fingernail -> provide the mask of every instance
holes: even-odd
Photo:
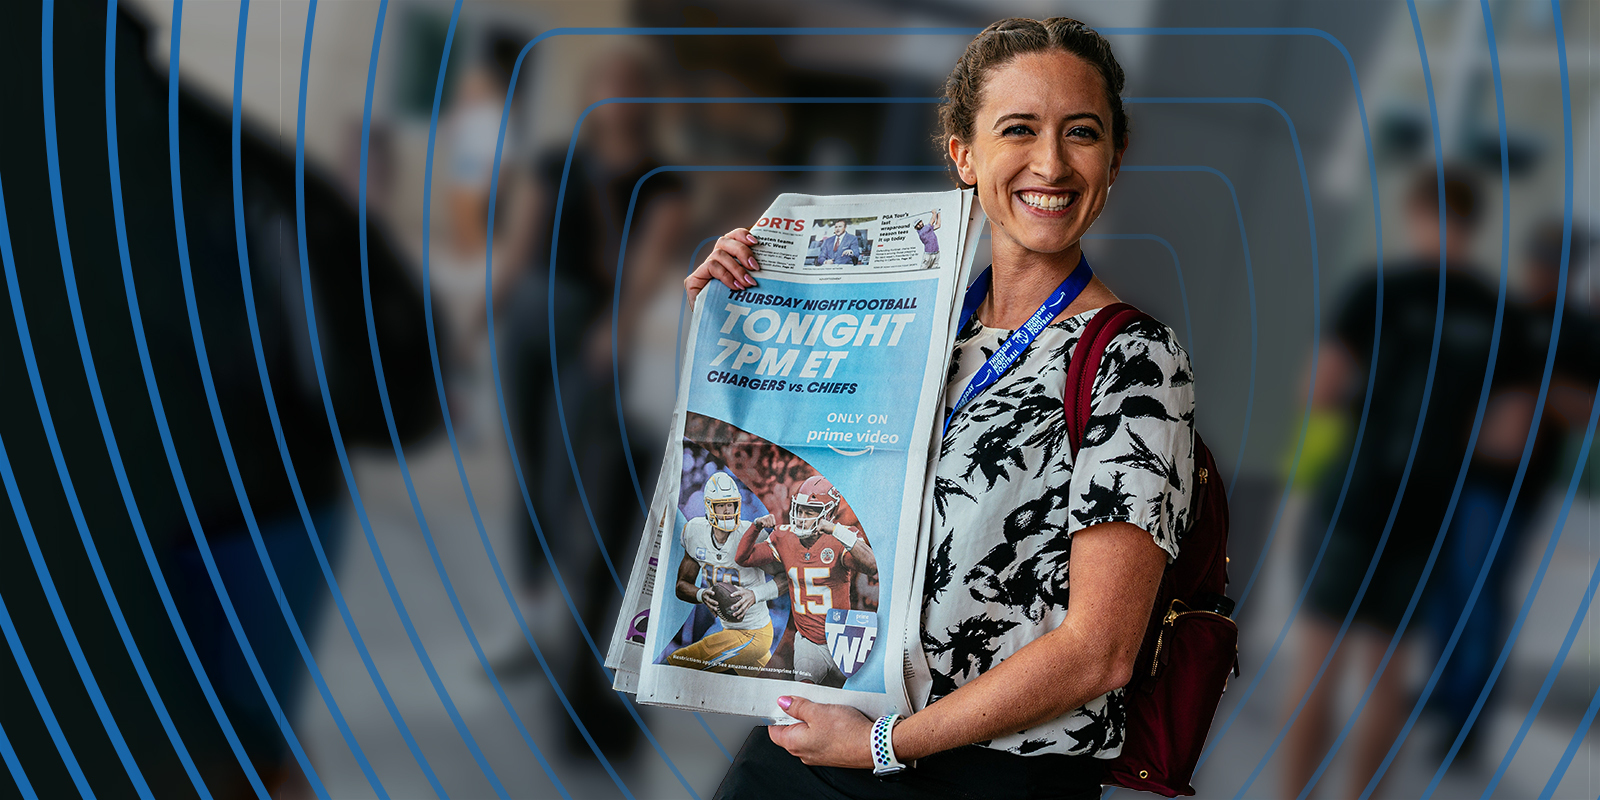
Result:
[[[752,287],[758,286],[755,279],[747,275],[744,280],[747,282],[747,286]]]
[[[792,697],[786,696],[782,696],[778,698],[777,703],[781,709],[786,710],[791,706],[793,701]]]
[[[756,270],[760,270],[760,266],[753,257],[748,260],[751,269]]]
[[[746,234],[746,239],[749,244],[754,245],[758,244],[758,239],[751,234]]]

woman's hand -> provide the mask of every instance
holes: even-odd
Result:
[[[718,239],[708,257],[685,279],[684,283],[691,308],[699,292],[715,278],[735,291],[756,286],[756,281],[748,275],[748,271],[759,271],[760,267],[755,260],[751,247],[759,241],[745,228],[736,228]]]
[[[802,721],[794,724],[768,726],[771,740],[808,765],[871,769],[873,765],[870,748],[872,721],[857,709],[844,705],[817,703],[801,697],[780,697],[778,703],[790,715]]]

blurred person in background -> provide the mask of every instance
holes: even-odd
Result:
[[[506,288],[524,272],[530,256],[533,228],[520,222],[531,214],[532,192],[526,169],[517,168],[517,127],[508,120],[500,166],[491,264],[488,210],[496,176],[495,159],[503,110],[515,121],[517,106],[505,109],[506,93],[518,44],[491,32],[484,57],[460,77],[445,115],[443,140],[444,213],[435,218],[444,222],[444,235],[431,238],[429,280],[436,304],[445,311],[458,368],[450,373],[447,386],[454,427],[470,443],[476,441],[485,420],[495,417],[486,348],[486,303],[505,296]],[[494,287],[485,293],[485,269],[490,269]]]
[[[305,167],[303,233],[309,264],[300,263],[295,159],[253,124],[243,125],[235,185],[230,108],[180,83],[176,96],[182,219],[169,159],[168,76],[147,63],[149,32],[120,8],[115,18],[116,141],[107,139],[106,4],[97,0],[61,0],[53,9],[55,143],[60,157],[61,209],[87,336],[132,499],[199,663],[257,774],[278,797],[303,781],[274,711],[235,637],[205,562],[210,557],[277,706],[293,725],[308,672],[280,605],[286,606],[308,644],[329,596],[313,540],[336,566],[350,510],[321,380],[344,443],[389,447],[363,299],[362,267],[370,277],[372,311],[396,427],[402,440],[415,440],[438,421],[419,289],[383,227],[369,221],[368,250],[362,253],[356,210],[315,164]],[[217,797],[255,797],[206,700],[159,597],[96,419],[67,301],[46,158],[39,7],[24,3],[0,28],[0,62],[9,78],[0,88],[0,175],[4,176],[7,223],[40,376],[85,522],[155,687],[206,783]],[[159,798],[191,792],[98,593],[78,580],[63,580],[83,553],[26,379],[0,382],[0,433],[45,555],[64,587],[70,619],[134,758]],[[67,654],[53,651],[61,633],[44,604],[12,514],[0,514],[0,584],[33,663],[90,782],[102,797],[134,795],[96,717]],[[0,698],[6,732],[41,797],[74,794],[60,761],[18,681],[8,681]],[[133,320],[113,210],[112,178],[120,178],[129,272],[141,319]],[[0,375],[25,376],[16,329],[0,324]],[[134,334],[144,334],[161,412],[153,408]],[[271,586],[254,538],[257,533],[282,592]],[[311,341],[305,290],[311,294],[318,339]],[[241,193],[243,232],[236,231],[234,191]],[[256,314],[246,316],[245,266]],[[115,175],[107,154],[112,143],[119,154]]]
[[[602,55],[588,74],[583,103],[589,108],[570,159],[564,143],[538,157],[534,164],[531,265],[508,299],[515,340],[511,353],[519,457],[540,524],[583,623],[597,640],[608,634],[621,591],[599,550],[602,545],[622,579],[643,522],[627,460],[630,456],[642,492],[652,489],[666,423],[658,420],[635,427],[618,413],[614,375],[629,364],[613,364],[613,325],[617,355],[626,359],[637,331],[657,331],[661,315],[652,302],[662,286],[677,287],[663,276],[682,269],[689,244],[681,242],[687,211],[680,179],[671,171],[644,177],[661,164],[652,135],[653,104],[602,101],[655,96],[654,68],[645,52],[627,49]],[[599,665],[585,657],[573,659],[561,683],[588,729],[609,755],[626,755],[638,736]],[[533,600],[549,574],[530,521],[524,531],[522,591],[540,617],[565,617],[560,601]],[[512,675],[535,666],[526,643],[519,643],[496,660]],[[588,752],[575,727],[569,724],[567,742],[576,751]],[[671,396],[676,382],[634,388]],[[663,432],[649,439],[634,433],[635,428]],[[552,369],[559,375],[559,414]],[[618,263],[626,243],[626,263]]]
[[[1312,412],[1342,411],[1349,421],[1342,429],[1354,432],[1369,390],[1372,398],[1358,452],[1349,436],[1323,477],[1302,545],[1302,563],[1309,570],[1327,534],[1326,551],[1310,580],[1306,611],[1299,623],[1302,646],[1285,707],[1297,708],[1321,667],[1374,559],[1377,565],[1355,612],[1348,644],[1342,644],[1289,733],[1281,795],[1298,796],[1327,752],[1336,728],[1333,701],[1352,649],[1366,649],[1363,681],[1374,672],[1422,576],[1423,567],[1443,520],[1461,466],[1489,358],[1498,293],[1467,260],[1482,206],[1473,174],[1448,164],[1441,173],[1431,166],[1418,171],[1407,187],[1404,231],[1412,253],[1358,279],[1342,300],[1317,355]],[[1353,766],[1346,772],[1348,792],[1353,798],[1365,788],[1399,731],[1409,707],[1404,647],[1382,673],[1351,739]],[[1436,330],[1439,334],[1437,364],[1431,364]],[[1380,289],[1382,294],[1381,335],[1377,329]],[[1390,532],[1380,556],[1378,545],[1386,530]]]
[[[1570,432],[1584,430],[1600,372],[1600,342],[1593,318],[1576,302],[1565,304],[1546,403],[1520,488],[1512,495],[1533,418],[1555,322],[1563,242],[1563,222],[1557,217],[1537,224],[1528,239],[1522,272],[1522,293],[1507,313],[1496,368],[1497,390],[1491,395],[1469,472],[1433,577],[1429,582],[1426,622],[1439,655],[1456,628],[1482,572],[1483,586],[1426,707],[1445,725],[1440,750],[1444,753],[1467,723],[1503,646],[1515,601],[1507,582],[1523,548],[1528,526],[1559,474],[1562,450]],[[1576,273],[1586,259],[1589,236],[1579,225],[1572,230],[1571,263]],[[1464,734],[1457,760],[1470,762],[1475,758],[1479,724]],[[1486,573],[1483,569],[1498,530],[1502,537]],[[1475,723],[1482,722],[1496,693],[1491,693]],[[1515,504],[1501,531],[1506,502]]]

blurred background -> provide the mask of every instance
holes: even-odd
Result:
[[[975,30],[1002,16],[1077,16],[1107,33],[1125,70],[1132,132],[1124,173],[1084,249],[1112,290],[1172,325],[1197,368],[1198,424],[1228,480],[1242,673],[1228,689],[1195,783],[1203,797],[1593,796],[1597,472],[1590,455],[1599,364],[1591,258],[1597,103],[1593,1],[1014,2],[867,0],[797,3],[648,0],[201,2],[61,0],[1,11],[0,188],[10,323],[0,323],[0,426],[7,505],[0,517],[0,613],[10,657],[0,657],[0,745],[19,797],[709,797],[754,720],[642,708],[610,691],[602,657],[667,437],[683,323],[682,280],[718,234],[753,221],[779,191],[831,194],[948,189],[933,131],[944,77]],[[927,102],[837,103],[828,98],[921,98]],[[860,28],[857,36],[782,28]]]

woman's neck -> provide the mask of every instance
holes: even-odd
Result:
[[[990,291],[977,312],[980,323],[993,328],[1014,329],[1021,327],[1075,269],[1082,258],[1081,247],[1076,244],[1061,253],[1047,254],[1028,251],[1009,243],[1003,244],[997,237],[994,244]],[[1059,320],[1114,302],[1116,298],[1097,277],[1054,319]]]

